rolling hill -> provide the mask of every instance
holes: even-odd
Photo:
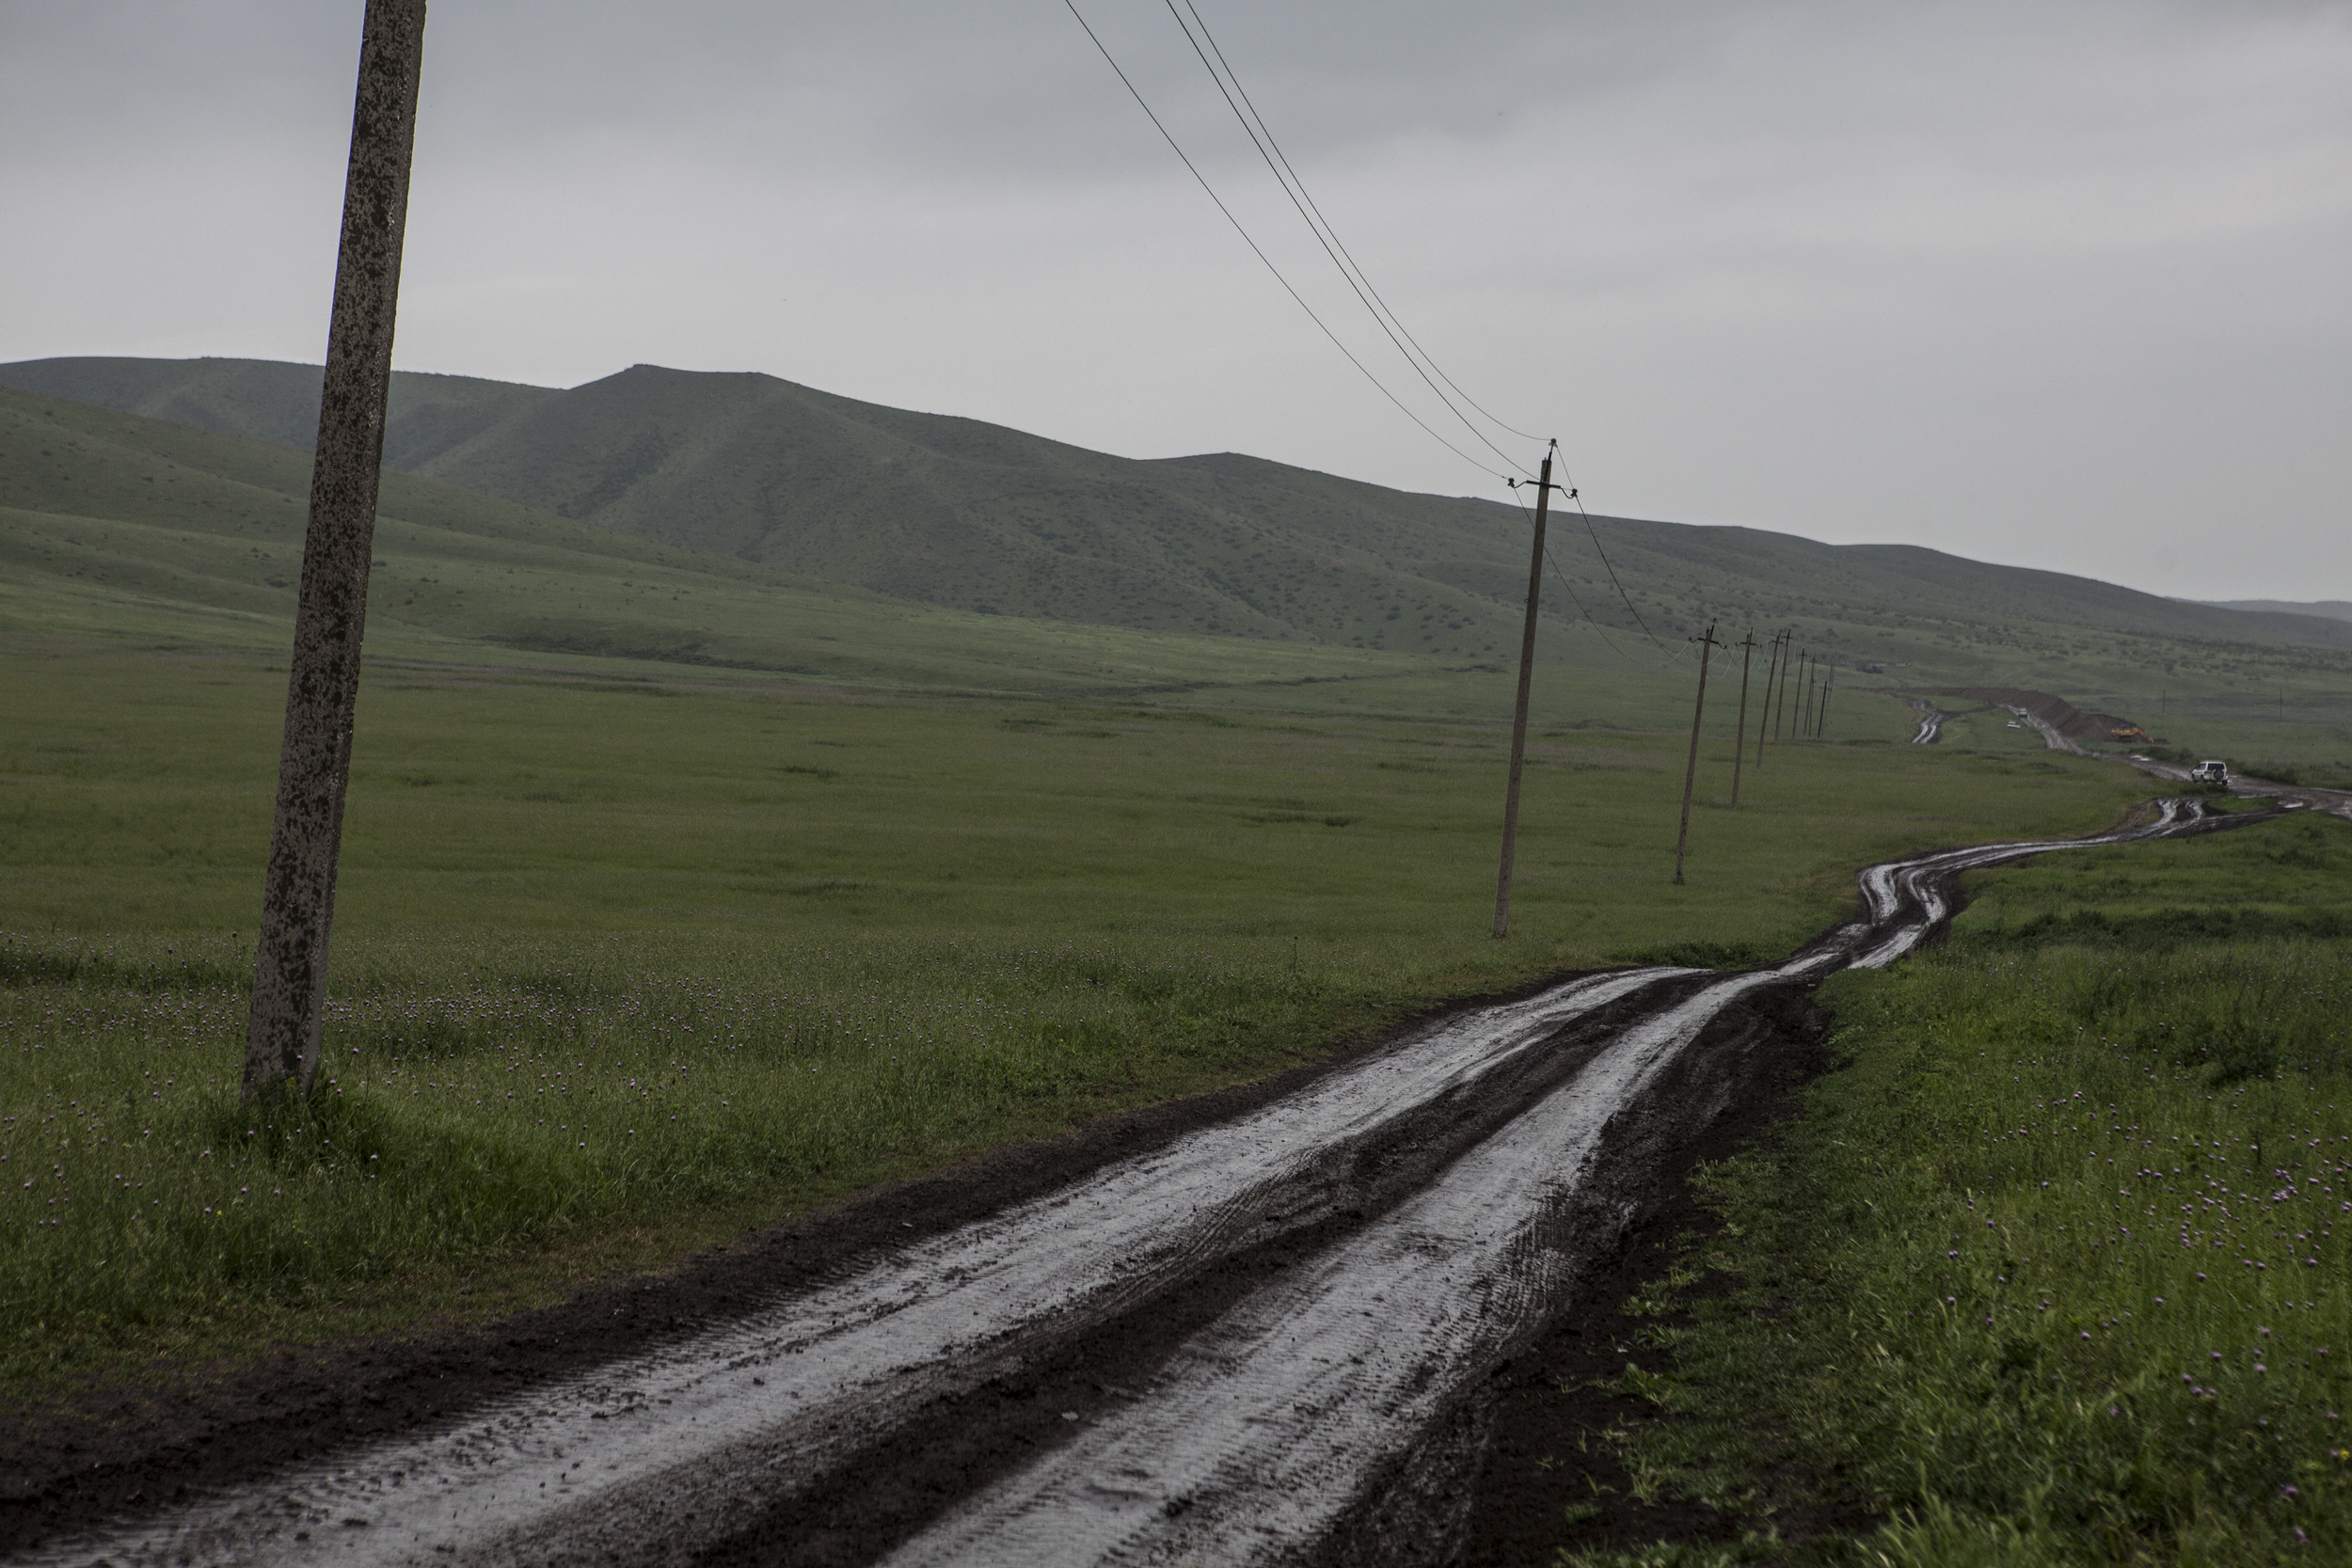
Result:
[[[1342,649],[1020,620],[933,608],[633,537],[413,476],[386,475],[370,589],[370,660],[529,658],[553,669],[626,676],[629,662],[781,674],[855,686],[994,693],[1101,693],[1418,675],[1429,662]],[[93,640],[134,646],[283,650],[291,628],[307,510],[309,455],[294,449],[19,392],[0,390],[0,631],[18,649]]]
[[[409,372],[396,373],[387,444],[389,467],[628,534],[925,602],[990,613],[1465,656],[1507,653],[1525,571],[1525,516],[1505,502],[1410,494],[1232,453],[1148,461],[1121,459],[982,422],[867,404],[761,374],[691,372],[639,366],[566,391]],[[2352,649],[2352,629],[2325,617],[2196,605],[2055,573],[1990,565],[1911,546],[1833,546],[1759,530],[1599,518],[1594,531],[1629,594],[1630,611],[1575,521],[1563,522],[1554,557],[1566,586],[1612,633],[1691,636],[1710,617],[1818,625],[1822,644],[1856,658],[1916,661],[1937,643],[1998,649],[2014,623],[2061,623],[2099,633]],[[321,374],[316,367],[242,360],[55,359],[0,366],[0,385],[286,444],[307,445]]]
[[[971,420],[889,409],[757,374],[688,372],[641,365],[567,391],[406,372],[395,374],[387,464],[442,497],[493,498],[603,549],[629,540],[725,570],[766,572],[812,593],[821,583],[991,620],[1110,627],[1476,664],[1509,661],[1526,571],[1526,518],[1507,502],[1410,494],[1237,454],[1126,460]],[[2241,716],[2276,705],[2279,718],[2352,726],[2352,623],[2320,614],[2193,604],[2057,573],[1993,565],[1911,546],[1832,546],[1768,531],[1568,515],[1555,524],[1542,657],[1591,672],[1686,668],[1687,641],[1711,620],[1730,629],[1789,630],[1815,653],[1913,685],[2030,685],[2112,712]],[[0,365],[0,386],[264,442],[297,466],[316,405],[318,368],[262,361],[69,358]],[[722,643],[686,622],[664,634],[711,658]],[[550,615],[536,645],[595,642]],[[61,490],[53,502],[91,515],[88,499]]]
[[[309,449],[315,439],[324,369],[284,362],[226,358],[182,360],[92,356],[23,362],[0,368],[0,385],[200,429]],[[405,471],[515,413],[561,394],[551,389],[480,379],[401,372],[394,374],[388,413],[386,465]]]
[[[2259,612],[2316,616],[2339,620],[2352,621],[2352,601],[2338,600],[2307,602],[2263,600],[2194,601],[2211,608]]]

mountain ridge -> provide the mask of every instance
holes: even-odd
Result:
[[[2188,601],[2211,608],[2260,613],[2293,614],[2352,621],[2352,601],[2337,600],[2307,601],[2302,602],[2255,599],[2226,601]]]
[[[809,578],[546,514],[412,474],[387,471],[380,495],[368,594],[367,658],[508,666],[519,652],[533,665],[631,682],[676,678],[679,668],[894,689],[980,694],[1120,696],[1355,682],[1383,686],[1439,673],[1435,661],[1341,649],[976,616]],[[14,648],[107,645],[143,650],[282,650],[291,633],[307,523],[310,455],[290,446],[112,411],[54,396],[0,388],[0,640]]]
[[[756,372],[691,372],[641,365],[568,389],[395,372],[387,441],[387,467],[624,533],[923,603],[989,614],[1487,659],[1514,650],[1526,569],[1526,518],[1506,502],[1406,493],[1233,452],[1129,460],[970,419],[870,404]],[[2322,616],[2209,607],[2059,573],[1988,564],[1911,545],[1835,546],[1763,530],[1565,515],[1557,519],[1546,591],[1556,617],[1583,626],[1592,657],[1654,665],[1711,620],[1793,629],[1804,643],[1845,660],[1928,666],[1976,681],[2024,674],[2037,647],[2102,648],[2118,661],[2159,668],[2178,658],[2146,641],[2185,639],[2226,665],[2236,648],[2352,650],[2352,624]],[[318,368],[268,360],[35,360],[0,367],[0,384],[300,447],[286,437],[314,421]]]

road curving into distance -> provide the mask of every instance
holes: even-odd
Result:
[[[2287,784],[2256,776],[2233,773],[2227,791],[2240,798],[2271,800],[2286,810],[2309,809],[2352,820],[2352,791]],[[2136,754],[2122,757],[2089,752],[2059,733],[2056,727],[2021,706],[1994,705],[2012,714],[2042,736],[2046,748],[2092,760],[2121,761],[2145,774],[2177,784],[2191,782],[2188,768]],[[1924,705],[1916,700],[1910,700],[1915,709]],[[1921,743],[1915,734],[1913,743]]]
[[[2311,810],[2352,820],[2352,791],[2292,784],[2249,775],[2233,774],[2227,787],[2230,793],[2241,798],[2271,800],[2284,810]],[[2189,774],[2185,768],[2139,756],[2126,758],[2131,767],[2155,777],[2174,782],[2187,782]]]
[[[2055,849],[2177,835],[2262,819],[2168,799],[2146,825],[2078,840],[2013,842],[1931,853],[1868,868],[1859,879],[1865,912],[1777,966],[1736,974],[1654,966],[1576,977],[1524,1000],[1463,1013],[1325,1075],[1300,1091],[948,1231],[887,1247],[733,1322],[492,1403],[423,1433],[338,1453],[168,1508],[44,1543],[9,1562],[50,1564],[673,1563],[762,1560],[941,1564],[1252,1563],[1311,1560],[1373,1494],[1447,1484],[1413,1457],[1605,1250],[1620,1168],[1708,1111],[1674,1078],[1758,994],[1896,960],[1943,927],[1959,873]],[[1064,1411],[977,1392],[1048,1385],[1090,1391]]]

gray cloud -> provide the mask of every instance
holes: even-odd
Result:
[[[2352,259],[2352,6],[2085,0],[2048,4],[1333,4],[1244,8],[1196,0],[1328,212],[1414,329],[1481,402],[1528,429],[1559,433],[1593,503],[1625,513],[1781,527],[1836,540],[1896,539],[2204,596],[2351,597]],[[1138,456],[1232,448],[1416,488],[1489,492],[1493,483],[1406,423],[1298,313],[1175,163],[1060,5],[445,4],[433,14],[401,339],[405,366],[568,385],[638,361],[773,372],[876,401],[970,414]],[[0,179],[11,216],[0,355],[223,353],[315,358],[322,343],[358,6],[86,3],[0,13]],[[1081,8],[1244,221],[1350,345],[1432,423],[1447,423],[1312,248],[1156,0],[1080,0]]]

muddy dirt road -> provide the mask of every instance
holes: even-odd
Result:
[[[2352,791],[2287,784],[2252,775],[2233,774],[2227,789],[2239,798],[2270,800],[2285,810],[2307,809],[2352,820]],[[2042,735],[2046,748],[2094,760],[2119,760],[2146,774],[2170,782],[2189,782],[2188,768],[2136,754],[2122,758],[2088,752],[2058,731],[2056,727],[2021,706],[1998,704]]]
[[[1097,1161],[1027,1196],[946,1225],[907,1220],[738,1312],[411,1419],[366,1440],[284,1445],[158,1509],[68,1486],[63,1472],[14,1499],[7,1561],[43,1564],[805,1562],[1006,1565],[1363,1561],[1368,1513],[1401,1560],[1431,1560],[1468,1526],[1480,1406],[1492,1374],[1609,1255],[1669,1153],[1748,1096],[1773,1052],[1761,1006],[1847,966],[1889,964],[1939,928],[1960,872],[2065,845],[2017,841],[1873,866],[1860,879],[1866,913],[1777,967],[1738,974],[1654,967],[1581,976],[1406,1035],[1264,1101]],[[2149,826],[2069,843],[2110,843],[2236,825],[2193,800],[2169,800]]]
[[[2228,786],[2230,793],[2244,799],[2268,799],[2286,810],[2311,810],[2352,820],[2352,791],[2290,784],[2251,775],[2233,774]],[[2188,777],[2188,768],[2138,756],[2127,759],[2132,767],[2153,776],[2173,782],[2185,782]]]
[[[1920,715],[1917,726],[1910,740],[1912,745],[1932,745],[1940,742],[1943,723],[1955,716],[1922,699],[1908,696],[1904,702]]]

